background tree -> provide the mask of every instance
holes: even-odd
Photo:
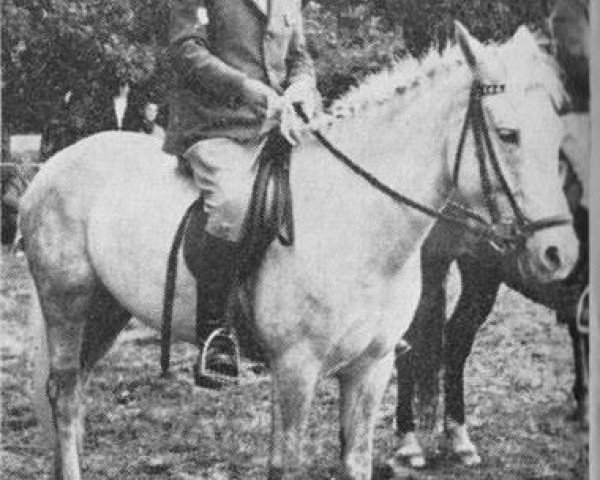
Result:
[[[39,131],[62,96],[76,85],[89,85],[94,79],[106,87],[110,81],[130,81],[162,103],[170,81],[170,70],[163,60],[166,37],[168,0],[4,0],[2,6],[2,122],[16,131]],[[431,45],[442,48],[453,31],[453,19],[461,20],[478,38],[500,40],[513,33],[518,25],[524,23],[541,26],[548,11],[543,0],[379,0],[312,0],[306,10],[306,28],[318,70],[319,88],[327,102],[341,94],[368,74],[390,66],[408,52],[420,57]]]
[[[460,20],[475,36],[484,41],[490,40],[501,41],[512,35],[519,25],[526,24],[536,28],[544,27],[551,0],[473,0],[469,1],[453,0],[378,0],[376,7],[379,12],[387,14],[394,25],[401,25],[407,48],[413,55],[420,56],[431,46],[443,47],[453,33],[453,20]]]
[[[2,121],[16,131],[39,130],[47,117],[50,109],[67,91],[78,85],[87,85],[94,79],[106,85],[112,80],[145,84],[152,81],[163,53],[161,42],[164,38],[165,0],[38,0],[4,0],[2,7],[2,98],[3,102]]]

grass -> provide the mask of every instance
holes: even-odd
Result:
[[[112,350],[95,369],[87,391],[87,431],[83,464],[85,480],[182,479],[265,479],[268,454],[270,378],[248,374],[245,384],[218,393],[193,386],[191,371],[195,348],[180,343],[173,347],[173,379],[159,379],[159,347],[157,334],[133,323]],[[529,480],[554,479],[577,480],[587,478],[587,451],[584,432],[564,419],[574,406],[570,393],[573,377],[569,338],[564,326],[556,324],[553,313],[509,291],[503,291],[487,324],[481,329],[467,366],[466,404],[472,439],[478,445],[483,461],[480,467],[466,468],[445,457],[432,457],[432,463],[425,471],[397,471],[398,478],[442,480],[519,479]],[[27,348],[31,333],[28,328],[27,311],[31,287],[23,259],[3,251],[0,302],[2,332],[0,338],[2,402],[2,432],[0,456],[0,475],[3,479],[22,480],[50,478],[51,454],[42,442],[29,397],[32,370]],[[337,387],[333,381],[320,381],[308,431],[307,454],[311,460],[305,477],[317,480],[333,479],[338,455]],[[385,396],[376,432],[376,456],[383,461],[391,457],[397,445],[394,430],[395,385],[390,385]],[[432,450],[439,436],[429,431],[418,433]]]

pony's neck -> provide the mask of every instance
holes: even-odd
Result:
[[[384,104],[371,106],[362,113],[339,121],[329,132],[332,141],[367,170],[397,191],[422,204],[434,209],[442,209],[451,189],[451,175],[447,155],[455,155],[447,150],[445,134],[450,124],[460,123],[459,118],[465,114],[468,91],[467,75],[456,73],[451,79],[439,80],[426,91],[411,92],[412,100],[399,96]],[[338,190],[339,200],[327,200],[328,204],[335,203],[338,210],[355,212],[344,226],[345,232],[353,241],[368,245],[370,264],[376,263],[389,270],[398,270],[410,253],[420,246],[434,220],[427,216],[405,205],[399,205],[351,173],[342,175],[337,186],[329,186],[330,190]],[[340,176],[328,166],[323,176]],[[325,185],[334,182],[324,180]]]

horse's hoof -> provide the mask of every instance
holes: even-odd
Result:
[[[445,441],[442,446],[442,451],[459,461],[463,466],[475,466],[481,464],[481,458],[478,453],[476,447],[470,439],[466,425],[452,424],[446,426],[446,430]]]
[[[394,456],[394,460],[399,462],[404,465],[407,465],[415,469],[425,468],[426,462],[423,450],[420,445],[414,432],[408,432],[400,436],[400,446],[397,450]]]

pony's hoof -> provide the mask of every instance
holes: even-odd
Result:
[[[415,469],[420,469],[425,467],[426,463],[425,456],[422,448],[418,442],[417,438],[414,432],[408,432],[400,436],[400,446],[394,456],[394,461],[403,465],[407,465]]]

